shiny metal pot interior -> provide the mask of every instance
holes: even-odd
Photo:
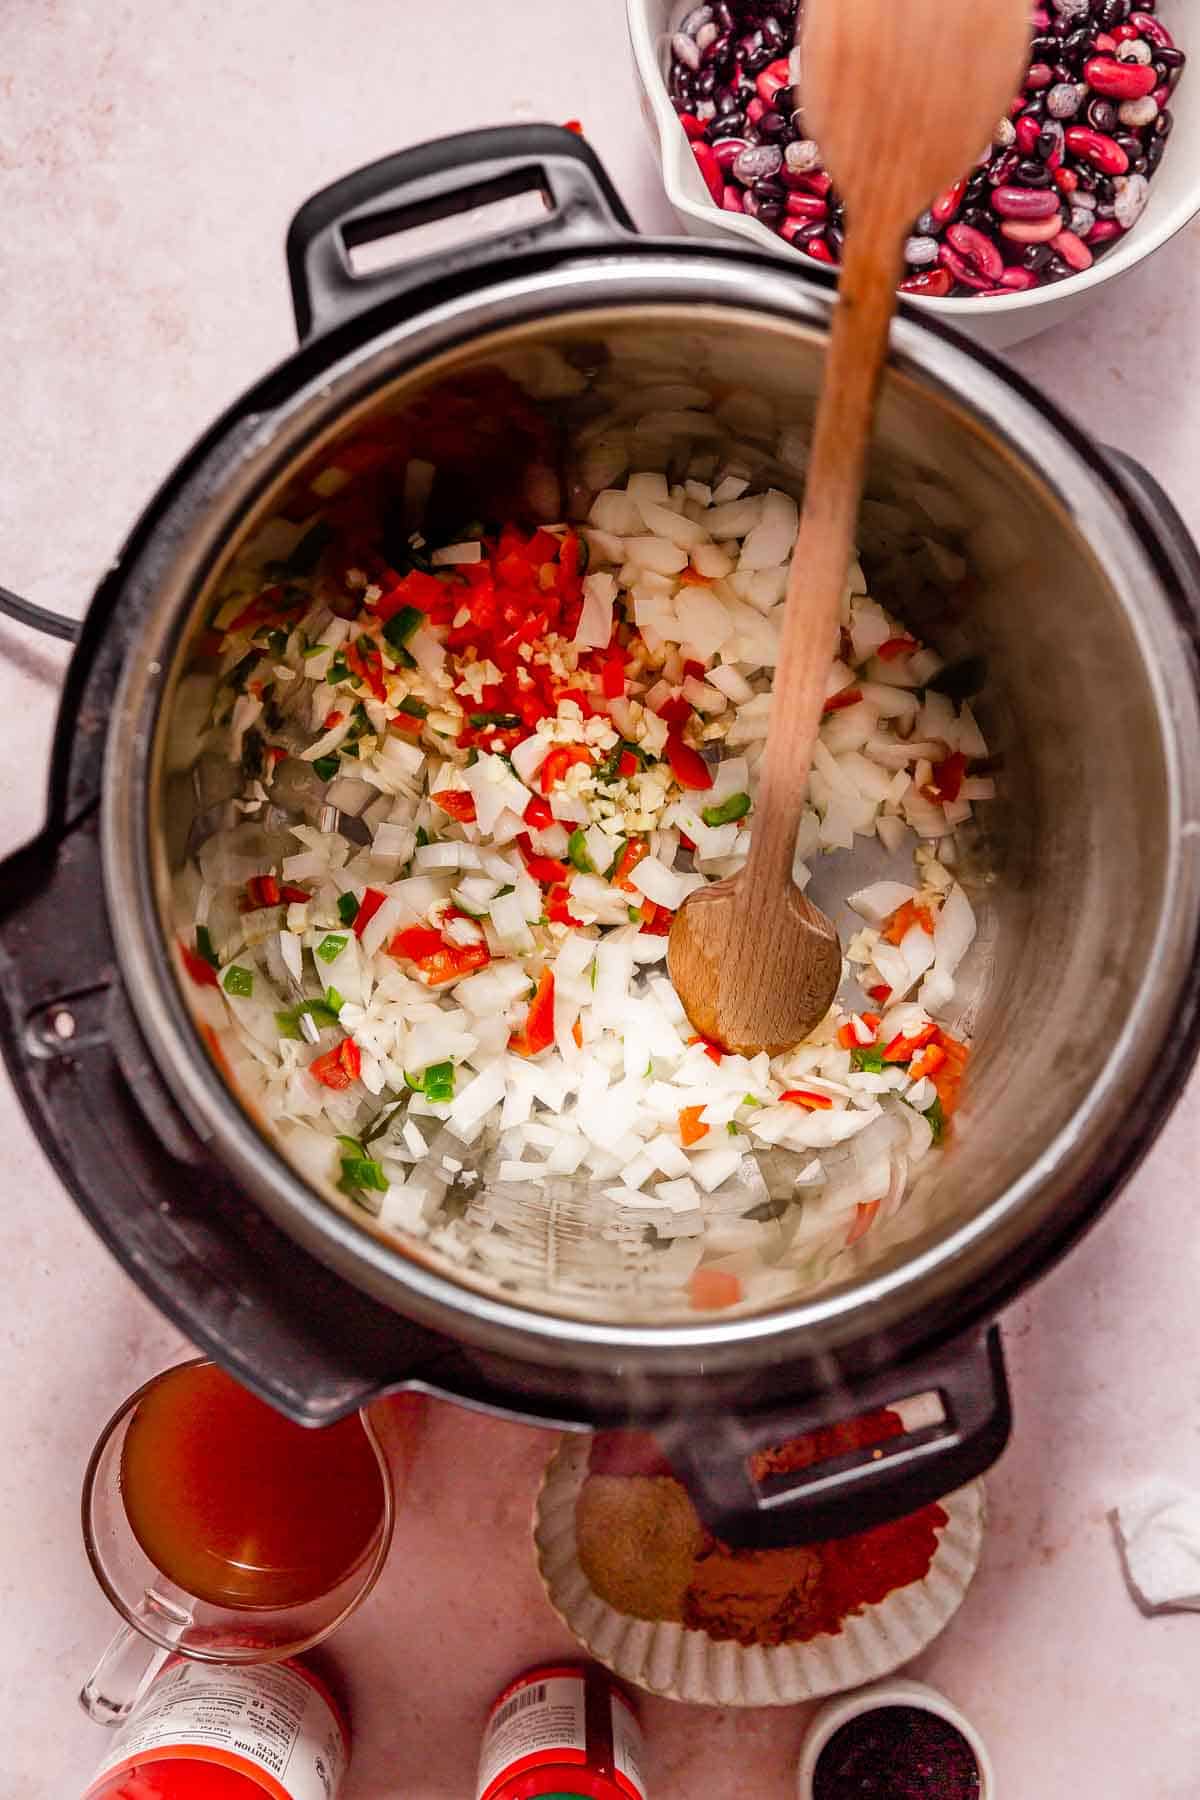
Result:
[[[1190,978],[1200,916],[1200,730],[1192,655],[1171,576],[1135,509],[1099,457],[978,354],[905,318],[897,326],[864,517],[861,548],[873,591],[947,657],[987,657],[980,721],[1003,766],[972,860],[981,925],[959,1023],[977,1042],[965,1105],[951,1147],[927,1161],[904,1209],[842,1258],[815,1291],[800,1278],[759,1314],[696,1321],[632,1278],[588,1284],[588,1241],[573,1241],[532,1190],[522,1225],[535,1273],[520,1285],[445,1257],[423,1240],[390,1240],[338,1195],[305,1179],[230,1092],[200,1039],[168,947],[178,928],[171,885],[194,843],[197,783],[178,698],[217,592],[244,544],[296,487],[336,460],[336,444],[415,404],[435,418],[439,388],[473,371],[503,369],[562,425],[566,507],[580,439],[600,413],[640,418],[644,393],[682,380],[713,395],[711,420],[659,418],[630,447],[632,466],[681,468],[696,451],[734,452],[763,480],[799,493],[827,318],[827,298],[769,264],[657,246],[628,257],[589,257],[488,285],[383,325],[214,452],[145,571],[152,602],[111,721],[104,817],[105,880],[125,984],[155,1061],[199,1135],[286,1233],[377,1299],[458,1339],[549,1363],[729,1366],[800,1348],[808,1353],[946,1312],[967,1291],[1001,1291],[1034,1239],[1060,1237],[1128,1163],[1162,1107],[1154,1089]],[[812,891],[830,909],[878,870],[877,849],[826,857]],[[913,577],[910,550],[923,537],[946,548]],[[498,418],[499,472],[511,480],[513,449]],[[479,494],[463,494],[463,512],[481,511]]]

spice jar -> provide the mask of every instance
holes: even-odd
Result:
[[[643,1742],[633,1703],[607,1671],[591,1664],[555,1664],[529,1670],[507,1686],[493,1703],[484,1732],[477,1781],[477,1800],[536,1800],[540,1796],[554,1796],[556,1800],[648,1800],[642,1774]]]
[[[112,1737],[108,1754],[83,1800],[265,1800],[336,1800],[349,1758],[349,1730],[331,1694],[310,1669],[294,1662],[231,1667],[176,1658],[168,1660]]]
[[[868,1791],[883,1800],[996,1800],[995,1778],[986,1746],[968,1719],[943,1695],[923,1683],[892,1678],[826,1703],[815,1715],[803,1743],[798,1771],[798,1800],[852,1800]]]

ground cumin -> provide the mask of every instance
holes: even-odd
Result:
[[[600,1433],[593,1442],[589,1472],[580,1494],[577,1523],[581,1565],[594,1591],[619,1610],[640,1618],[680,1621],[717,1639],[767,1647],[839,1632],[845,1618],[926,1575],[948,1516],[937,1504],[870,1531],[793,1550],[732,1550],[706,1532],[653,1438],[639,1432]],[[896,1414],[883,1410],[755,1455],[751,1466],[756,1479],[794,1472],[813,1463],[896,1435],[904,1429]]]

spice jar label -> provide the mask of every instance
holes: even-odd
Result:
[[[192,1761],[211,1764],[242,1774],[273,1800],[334,1800],[348,1764],[347,1744],[331,1704],[307,1672],[288,1666],[221,1667],[179,1660],[167,1663],[123,1725],[114,1733],[110,1752],[84,1798],[98,1797],[112,1776],[147,1761]]]
[[[501,1695],[490,1716],[482,1744],[477,1785],[477,1800],[489,1800],[503,1782],[545,1763],[585,1765],[587,1758],[585,1683],[580,1674],[564,1672],[514,1684]]]
[[[648,1800],[640,1765],[643,1742],[640,1727],[632,1708],[619,1693],[614,1692],[612,1698],[612,1718],[613,1764],[619,1786],[630,1796],[630,1800]]]

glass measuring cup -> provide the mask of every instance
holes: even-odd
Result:
[[[394,1523],[394,1481],[380,1431],[399,1447],[404,1435],[397,1426],[405,1403],[384,1402],[330,1429],[339,1440],[289,1425],[230,1381],[204,1357],[163,1370],[126,1399],[104,1429],[89,1459],[81,1495],[84,1548],[100,1586],[124,1622],[80,1692],[80,1703],[91,1718],[110,1724],[124,1717],[168,1654],[222,1663],[279,1662],[314,1647],[345,1620],[370,1593],[386,1558]],[[258,1456],[266,1496],[287,1494],[293,1473],[285,1462],[290,1449],[296,1458],[295,1487],[314,1494],[312,1452],[352,1450],[361,1470],[372,1467],[379,1479],[378,1520],[369,1517],[351,1562],[310,1583],[280,1583],[261,1547],[270,1539],[269,1520],[229,1516],[238,1494],[252,1493]],[[185,1523],[208,1496],[220,1517],[223,1551],[205,1559],[205,1546],[169,1537],[174,1492]],[[230,1412],[221,1416],[221,1393],[230,1398]],[[241,1437],[229,1437],[232,1412]],[[135,1434],[159,1433],[147,1446]]]

